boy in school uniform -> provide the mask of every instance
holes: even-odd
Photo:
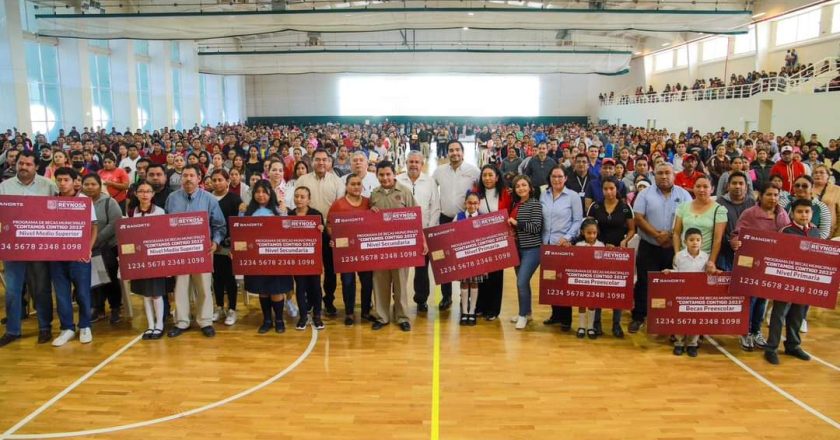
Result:
[[[765,347],[764,357],[770,364],[779,365],[777,350],[781,339],[782,326],[784,325],[786,336],[784,344],[784,353],[804,361],[810,360],[810,355],[801,348],[800,328],[802,323],[804,305],[784,302],[774,300],[770,321],[768,341]],[[797,235],[814,238],[820,238],[819,230],[811,221],[813,210],[811,200],[797,199],[790,204],[791,224],[781,229],[781,233]]]
[[[709,259],[709,255],[705,252],[701,250],[702,246],[702,232],[696,228],[689,228],[686,232],[684,238],[685,247],[676,254],[674,258],[674,272],[705,272],[705,266]],[[685,352],[691,357],[696,357],[698,354],[698,347],[699,335],[675,335],[673,354],[680,357]],[[672,271],[667,269],[662,272],[667,273]]]

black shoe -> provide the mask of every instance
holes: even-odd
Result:
[[[459,325],[464,326],[468,324],[469,317],[467,314],[463,314],[462,312],[459,322]]]
[[[628,332],[631,333],[637,333],[645,322],[641,321],[633,320],[630,324],[628,328]]]
[[[467,325],[470,326],[476,326],[477,324],[477,319],[475,314],[471,314],[473,315],[468,315],[468,320]]]
[[[374,330],[379,330],[388,324],[383,323],[379,321],[374,321],[371,327],[373,331]]]
[[[560,330],[564,332],[569,332],[571,329],[571,324],[567,324],[561,323],[560,326]]]
[[[764,357],[770,364],[777,365],[780,363],[778,355],[776,351],[772,351],[768,350],[764,352]]]
[[[286,329],[285,328],[285,324],[283,320],[277,320],[279,321],[275,321],[274,326],[275,332],[278,333],[284,333]]]
[[[697,357],[698,353],[698,347],[696,346],[688,346],[687,348],[686,346],[686,351],[689,357]]]
[[[121,321],[120,310],[118,309],[111,309],[110,315],[109,322],[111,325],[115,325]]]
[[[318,330],[322,330],[326,327],[321,318],[321,317],[317,315],[313,317],[312,321],[312,325]]]
[[[94,323],[99,321],[104,318],[104,313],[96,309],[92,309],[91,312],[91,316],[89,321],[90,323]]]
[[[683,346],[675,346],[673,350],[673,354],[676,356],[680,356],[684,354],[685,350]]]
[[[427,313],[428,311],[428,304],[426,303],[418,303],[417,306],[417,312],[420,313]]]
[[[800,347],[797,347],[793,349],[785,349],[784,354],[791,356],[804,361],[811,361],[811,356],[807,353]]]
[[[376,318],[375,318],[369,313],[363,313],[361,316],[361,318],[368,321],[372,323],[378,322]]]
[[[612,333],[614,337],[619,338],[623,338],[625,335],[622,328],[620,324],[614,324],[612,329]]]
[[[154,334],[154,329],[150,328],[149,328],[142,334],[142,338],[140,339],[147,340],[151,339],[153,332]]]
[[[439,306],[439,311],[444,311],[448,309],[452,306],[452,302],[451,298],[444,298],[440,301]]]
[[[262,325],[258,328],[258,334],[264,334],[268,332],[271,328],[272,326],[272,322],[270,321],[264,321]]]
[[[305,314],[301,314],[301,315],[296,325],[295,324],[295,329],[301,331],[305,330],[308,322],[308,318]]]
[[[409,322],[403,322],[399,324],[400,329],[405,332],[407,332],[411,330],[411,326]]]
[[[583,328],[578,328],[576,333],[576,337],[581,339],[586,337],[586,330]]]
[[[163,329],[154,329],[150,337],[150,339],[154,340],[158,340],[162,338],[163,334]]]
[[[7,333],[6,333],[1,337],[0,338],[0,347],[2,347],[16,340],[21,338],[21,336],[19,335],[11,335]]]
[[[337,316],[337,310],[333,303],[329,303],[324,305],[324,312],[327,317],[333,318]]]
[[[51,341],[52,339],[52,335],[51,330],[46,329],[48,330],[41,330],[39,331],[38,340],[37,339],[38,344],[43,344]]]
[[[586,333],[588,338],[591,339],[597,339],[599,335],[597,330],[593,328],[594,329],[588,329]]]
[[[354,324],[354,319],[352,316],[348,315],[347,315],[344,320],[344,324],[347,326],[353,326]]]
[[[206,337],[210,338],[215,337],[216,333],[212,325],[207,325],[209,326],[202,327],[201,330],[202,334]]]
[[[557,325],[561,325],[562,324],[560,319],[551,317],[543,321],[543,324],[547,326]]]
[[[179,336],[186,332],[189,329],[183,329],[176,326],[175,326],[167,333],[167,337],[174,338]]]

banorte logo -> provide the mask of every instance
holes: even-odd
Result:
[[[684,284],[685,280],[684,279],[676,278],[660,278],[656,277],[658,278],[653,278],[652,281],[655,284]]]
[[[169,222],[170,227],[190,226],[201,225],[202,223],[202,218],[197,216],[192,216],[188,217],[170,217]]]

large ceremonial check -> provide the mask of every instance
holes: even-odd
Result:
[[[424,265],[421,212],[419,207],[381,210],[377,212],[365,211],[331,214],[329,219],[332,231],[334,266],[336,273],[345,273],[406,268]]]
[[[668,274],[651,271],[648,275],[648,332],[654,334],[687,334],[740,335],[747,333],[749,324],[749,296],[731,296],[729,292],[730,273],[710,275],[700,272],[672,272]]]
[[[424,231],[435,281],[438,285],[508,268],[520,264],[513,235],[507,221],[507,210],[501,210],[496,212],[425,229]]]
[[[91,200],[86,197],[5,196],[0,196],[0,260],[19,261],[73,261],[90,258],[91,240]]]
[[[213,258],[210,252],[211,246],[207,212],[193,212],[155,216],[125,218],[118,221],[116,233],[118,243],[120,272],[123,279],[146,279],[198,273],[209,273],[213,271]]]
[[[229,218],[233,269],[235,274],[248,275],[320,275],[322,271],[322,233],[318,228],[321,224],[321,216],[288,217],[265,216],[263,217],[233,217]]]
[[[631,309],[633,305],[633,284],[635,257],[633,249],[597,247],[564,247],[552,245],[544,245],[541,249],[539,289],[540,289],[540,304],[602,308]]]
[[[838,289],[840,289],[840,242],[824,240],[774,232],[766,232],[748,229],[741,232],[740,237],[741,245],[736,254],[730,289],[734,293],[800,304],[804,304],[832,309],[836,306]]]

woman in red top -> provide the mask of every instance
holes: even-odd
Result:
[[[349,174],[346,183],[345,196],[336,200],[331,206],[329,211],[330,215],[328,222],[328,234],[332,236],[331,226],[333,222],[332,216],[337,213],[359,211],[365,211],[370,210],[369,199],[362,196],[362,178],[356,174]],[[345,325],[350,326],[354,325],[355,294],[355,281],[356,273],[341,273],[342,290],[345,307]],[[370,315],[373,285],[372,280],[372,272],[358,272],[361,285],[361,318],[373,321]]]
[[[111,153],[106,153],[103,158],[103,168],[97,172],[102,180],[102,184],[107,188],[109,194],[120,206],[125,215],[127,192],[129,185],[129,177],[125,170],[116,166],[116,157]]]
[[[480,180],[473,191],[479,195],[479,214],[485,214],[503,210],[510,212],[512,205],[512,196],[510,191],[504,183],[502,176],[499,170],[492,165],[486,165],[481,168]],[[487,321],[494,321],[500,313],[504,280],[504,270],[487,273],[486,279],[478,285],[478,297],[476,305],[476,314],[481,313]]]

